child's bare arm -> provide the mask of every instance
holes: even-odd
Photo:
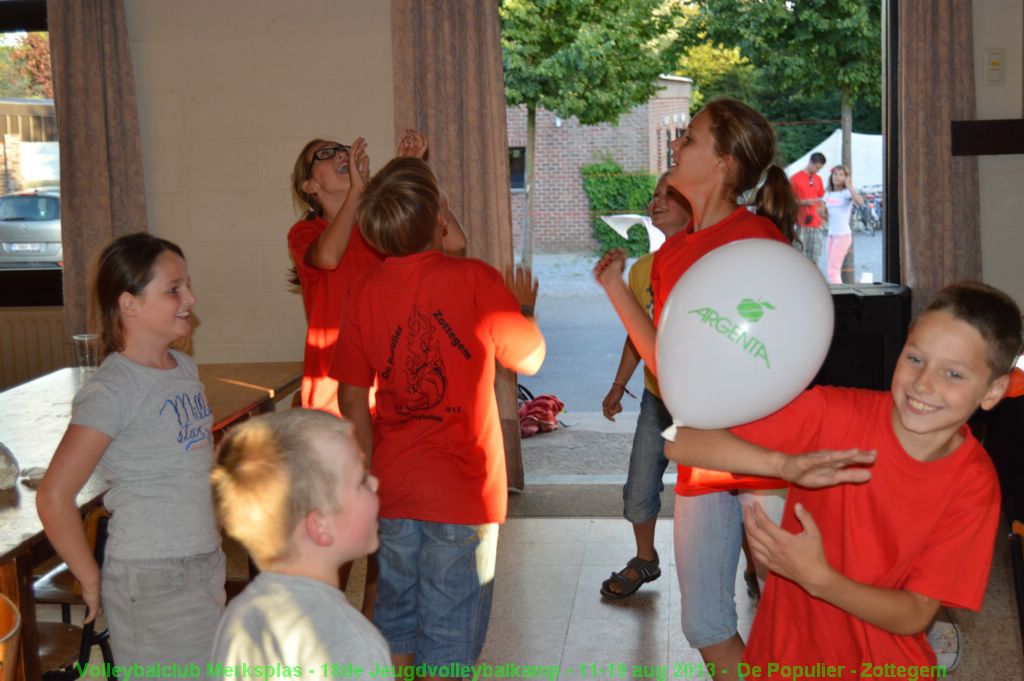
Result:
[[[530,268],[518,266],[505,272],[505,284],[520,305],[523,316],[535,325],[534,312],[539,286],[539,281],[533,277]],[[534,375],[541,367],[546,356],[546,344],[542,336],[537,331],[537,341],[532,351],[525,357],[518,360],[513,364],[504,364],[507,368],[525,375]]]
[[[626,390],[626,385],[632,376],[641,359],[639,355],[628,336],[625,340],[619,365],[610,388],[602,403],[603,414],[607,420],[614,421],[614,416],[622,411],[621,402],[622,396]]]
[[[531,269],[527,267],[518,266],[513,269],[508,270],[505,275],[506,285],[519,303],[526,315],[532,317],[535,306],[539,288],[539,280],[533,277]]]
[[[86,537],[81,516],[76,503],[76,497],[95,469],[111,441],[110,437],[101,432],[80,425],[70,425],[62,439],[39,487],[36,498],[37,511],[49,541],[82,586],[82,597],[88,607],[84,623],[92,621],[101,610],[100,589],[100,571]]]
[[[453,256],[462,257],[466,255],[467,238],[459,220],[449,208],[447,212],[447,228],[442,243],[445,253]],[[412,157],[426,160],[429,144],[426,134],[413,129],[406,129],[396,148],[396,157]]]
[[[792,534],[773,523],[757,504],[744,510],[744,521],[751,550],[755,558],[772,571],[795,582],[812,596],[824,600],[862,620],[897,635],[914,635],[924,630],[934,617],[940,604],[938,600],[907,590],[888,589],[867,585],[845,577],[830,566],[825,555],[821,534],[811,514],[799,503],[794,508],[797,518],[803,526],[803,533]]]
[[[674,441],[666,441],[665,456],[669,459],[685,465],[737,473],[779,478],[802,486],[815,488],[847,483],[862,483],[870,479],[870,470],[851,466],[874,463],[876,455],[873,451],[849,450],[816,452],[800,455],[789,455],[768,449],[746,441],[727,430],[701,430],[683,427],[678,429]]]
[[[351,235],[362,194],[369,179],[369,159],[366,153],[366,140],[360,136],[352,145],[349,154],[349,174],[351,185],[342,206],[316,243],[312,244],[307,251],[305,257],[306,264],[319,269],[332,270],[337,267],[344,253]]]
[[[630,339],[646,366],[653,374],[657,375],[655,351],[656,331],[653,322],[638,302],[622,277],[626,259],[626,251],[614,250],[607,253],[600,259],[594,269],[595,278],[604,289],[625,327]]]
[[[443,249],[446,254],[458,257],[466,256],[467,238],[460,222],[449,207],[447,214],[447,223],[446,232],[442,240]]]
[[[374,439],[372,420],[369,404],[369,387],[357,386],[343,383],[339,385],[338,401],[340,410],[343,416],[353,424],[354,435],[366,458],[367,467],[372,456]]]

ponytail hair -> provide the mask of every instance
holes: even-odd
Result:
[[[788,242],[793,243],[795,235],[794,225],[797,219],[798,207],[792,188],[784,170],[777,165],[772,164],[767,169],[764,183],[757,192],[754,199],[754,212],[772,221],[778,228]]]
[[[711,100],[702,110],[710,116],[712,133],[717,153],[729,156],[735,161],[730,190],[731,199],[736,200],[751,191],[756,191],[754,203],[755,213],[771,220],[788,240],[792,243],[798,206],[784,171],[774,163],[777,149],[775,131],[764,116],[745,103],[729,97]]]

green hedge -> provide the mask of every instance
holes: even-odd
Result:
[[[646,214],[647,206],[659,176],[642,173],[625,173],[620,165],[609,160],[580,167],[584,188],[589,200],[592,230],[602,253],[615,248],[625,248],[633,258],[650,252],[647,232],[640,223],[629,229],[629,240],[624,239],[601,220],[599,216],[623,213]]]

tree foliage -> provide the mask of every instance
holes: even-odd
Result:
[[[507,104],[512,105],[540,106],[564,118],[575,116],[585,125],[617,121],[619,116],[638,104],[648,101],[657,91],[657,76],[672,72],[685,45],[679,30],[682,13],[679,3],[662,0],[504,0],[501,6],[502,42]]]
[[[743,54],[765,71],[766,75],[786,87],[797,87],[806,96],[820,95],[838,91],[847,91],[855,99],[878,105],[881,95],[881,3],[877,0],[798,0],[699,0],[701,28],[711,40],[738,47]]]
[[[649,252],[649,239],[646,231],[641,225],[628,229],[629,239],[625,239],[601,220],[599,216],[622,213],[645,214],[648,204],[656,186],[658,175],[642,173],[625,173],[620,165],[609,159],[580,167],[584,190],[588,197],[593,233],[602,253],[615,248],[625,248],[632,257],[638,257]]]
[[[838,126],[842,126],[847,140],[856,119],[859,132],[880,132],[881,120],[881,3],[877,0],[798,0],[697,0],[687,10],[687,30],[699,36],[701,44],[690,49],[681,61],[679,73],[693,77],[703,100],[719,95],[734,96],[750,103],[774,122],[826,121],[822,124],[777,126],[781,161],[786,164],[829,135]]]
[[[53,91],[50,47],[47,33],[43,32],[26,33],[13,45],[0,48],[0,95],[8,97],[29,98],[53,98]]]
[[[694,83],[691,93],[691,113],[695,113],[716,95],[723,94],[751,103],[761,98],[762,90],[758,76],[759,71],[740,51],[739,47],[729,47],[707,41],[689,48],[679,61],[678,72],[692,79]]]

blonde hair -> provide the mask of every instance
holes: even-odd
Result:
[[[233,429],[219,446],[216,463],[210,477],[217,514],[227,533],[242,543],[260,569],[289,556],[292,532],[311,511],[336,511],[339,503],[337,495],[341,474],[341,463],[321,453],[322,442],[328,439],[340,439],[356,449],[351,424],[325,412],[314,410],[293,409],[283,412],[254,418]]]
[[[303,189],[304,182],[309,179],[312,165],[312,154],[317,147],[327,144],[331,144],[331,141],[316,137],[305,144],[295,161],[291,177],[291,184],[293,203],[302,212],[304,220],[313,217],[323,217],[323,207],[316,195],[308,193]]]
[[[793,241],[798,205],[784,170],[774,163],[776,152],[776,136],[769,122],[757,111],[741,101],[729,98],[720,98],[709,102],[703,109],[710,117],[712,134],[718,154],[731,156],[736,162],[730,190],[732,200],[757,187],[753,203],[756,213],[771,220],[789,242]]]
[[[399,157],[391,160],[370,181],[361,198],[357,219],[363,238],[380,252],[393,256],[403,256],[421,252],[431,244],[437,227],[441,203],[440,192],[436,178],[425,161],[411,157]]]

